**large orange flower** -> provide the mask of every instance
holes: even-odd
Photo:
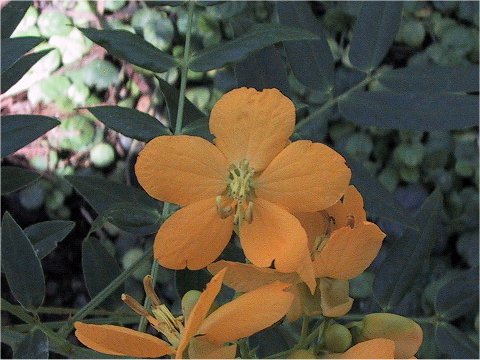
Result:
[[[212,304],[220,290],[226,269],[214,276],[207,286],[205,291],[199,295],[193,305],[182,301],[183,316],[175,317],[164,305],[160,304],[158,299],[154,293],[150,281],[146,281],[145,289],[153,304],[151,313],[131,298],[125,300],[139,314],[146,317],[154,328],[165,336],[168,342],[149,334],[118,326],[88,324],[80,322],[75,323],[76,330],[75,335],[87,347],[106,354],[148,358],[158,357],[175,354],[176,358],[182,358],[186,349],[190,358],[234,358],[236,353],[236,344],[230,345],[226,344],[251,335],[270,326],[282,318],[286,313],[291,305],[293,298],[292,294],[283,290],[289,285],[276,282],[260,288],[239,297],[215,310],[209,314]]]
[[[246,256],[252,263],[260,267],[270,267],[273,263],[278,272],[297,272],[312,289],[315,285],[311,261],[305,261],[309,256],[306,234],[299,221],[292,213],[320,211],[331,206],[345,193],[351,174],[343,157],[325,145],[308,141],[289,142],[295,123],[295,109],[293,103],[276,89],[269,89],[259,92],[254,89],[240,88],[226,94],[215,104],[210,117],[210,131],[215,136],[214,145],[201,138],[183,135],[158,137],[149,142],[139,155],[135,168],[137,178],[144,189],[154,198],[185,206],[164,222],[156,237],[154,249],[155,258],[165,267],[175,269],[200,269],[214,261],[226,246],[235,226],[239,233],[241,244]]]
[[[240,292],[247,292],[275,281],[279,281],[292,284],[290,291],[296,296],[287,318],[292,321],[298,318],[303,313],[310,316],[322,314],[329,317],[336,317],[345,315],[351,308],[353,300],[348,296],[349,290],[348,280],[360,275],[371,263],[378,253],[385,235],[376,225],[366,220],[366,216],[363,206],[363,199],[354,186],[349,186],[341,200],[327,210],[320,212],[295,214],[306,231],[308,236],[311,255],[310,261],[314,269],[317,285],[315,293],[311,294],[305,288],[300,277],[295,273],[282,273],[272,269],[264,269],[251,264],[244,264],[226,261],[219,261],[209,265],[208,270],[214,274],[225,268],[229,269],[224,279],[224,283]]]

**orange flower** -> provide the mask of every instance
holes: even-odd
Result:
[[[163,266],[173,269],[200,269],[214,261],[226,246],[234,228],[238,231],[245,255],[252,263],[260,267],[270,267],[273,263],[278,272],[298,272],[311,288],[315,286],[313,270],[308,260],[307,237],[299,221],[292,213],[318,211],[332,206],[343,194],[348,185],[351,174],[343,157],[325,145],[308,141],[289,142],[295,123],[295,109],[293,103],[276,89],[269,89],[259,92],[254,89],[240,88],[226,94],[215,104],[210,117],[210,131],[215,136],[214,145],[201,138],[183,135],[158,137],[149,142],[140,153],[135,168],[136,174],[141,185],[153,198],[185,206],[167,219],[156,236],[154,249],[155,257]]]
[[[343,353],[333,353],[328,355],[327,358],[338,359],[394,359],[395,347],[394,341],[388,339],[378,338],[376,339],[370,340],[363,342],[358,343]]]
[[[287,318],[294,321],[303,313],[310,315],[317,315],[322,314],[329,317],[335,317],[342,316],[350,310],[353,301],[348,295],[349,290],[348,281],[362,273],[371,263],[378,253],[385,235],[375,224],[366,221],[366,215],[363,209],[363,200],[354,186],[349,186],[342,200],[324,212],[300,213],[295,214],[306,231],[309,241],[309,246],[313,260],[309,260],[313,266],[317,280],[317,286],[314,295],[310,294],[302,283],[302,279],[294,273],[281,273],[273,269],[265,269],[249,264],[243,264],[225,261],[219,261],[208,266],[208,270],[214,274],[225,268],[230,269],[224,279],[225,284],[240,292],[247,292],[274,281],[279,281],[292,284],[290,291],[296,296]]]
[[[194,304],[182,301],[184,316],[176,317],[162,304],[154,293],[151,278],[147,276],[144,282],[147,295],[152,302],[152,309],[150,313],[131,297],[123,296],[124,301],[135,311],[146,318],[155,329],[164,335],[168,342],[149,334],[118,326],[108,325],[97,325],[78,322],[74,323],[76,330],[75,335],[87,347],[106,354],[139,357],[158,357],[175,353],[177,358],[182,358],[186,349],[190,358],[234,358],[236,353],[236,344],[230,345],[224,345],[242,338],[247,337],[272,325],[283,317],[291,306],[293,295],[283,290],[289,285],[276,282],[247,293],[209,313],[211,307],[220,290],[226,269],[214,276],[207,286],[204,292],[200,294]]]

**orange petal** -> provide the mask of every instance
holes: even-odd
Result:
[[[174,353],[174,349],[166,342],[152,335],[136,331],[131,329],[118,326],[108,325],[98,325],[75,322],[75,334],[79,341],[88,347],[99,352],[114,355],[120,355],[132,357],[149,358],[157,358],[169,354]]]
[[[201,325],[205,318],[221,288],[224,275],[227,270],[224,269],[214,276],[207,285],[205,290],[203,291],[191,312],[187,320],[176,354],[176,358],[182,358],[184,352],[190,341]]]
[[[270,268],[261,268],[251,264],[246,264],[221,260],[211,264],[206,268],[213,274],[215,274],[226,267],[228,270],[223,280],[223,283],[228,286],[239,292],[247,292],[268,284],[278,281],[285,283],[289,283],[293,284],[301,281],[296,273],[282,273]]]
[[[181,205],[185,205],[221,194],[227,188],[226,178],[228,171],[226,159],[220,151],[212,144],[202,138],[191,136],[179,135],[177,136],[164,136],[158,137],[149,142],[139,154],[135,167],[135,173],[140,184],[148,194],[157,199]]]
[[[310,252],[313,252],[313,248],[317,237],[326,235],[327,231],[328,233],[329,221],[328,214],[322,210],[321,212],[301,213],[295,213],[294,215],[300,222],[302,226],[306,231],[309,243],[309,248]]]
[[[380,338],[375,339],[359,343],[354,346],[339,356],[339,358],[346,359],[394,359],[395,343],[391,340]]]
[[[350,226],[353,219],[353,225],[363,223],[366,219],[366,214],[364,208],[364,204],[362,196],[354,186],[350,185],[347,189],[341,201],[339,201],[331,207],[326,210],[329,215],[335,219],[335,229],[346,226]]]
[[[233,216],[221,219],[217,212],[215,198],[208,199],[199,201],[189,205],[179,210],[166,220],[160,229],[156,236],[154,246],[154,255],[161,265],[167,268],[174,269],[182,269],[186,267],[193,270],[197,270],[206,266],[212,262],[218,257],[229,241],[233,230]]]
[[[251,335],[272,325],[283,317],[288,311],[292,303],[294,295],[284,290],[290,285],[276,282],[259,288],[242,295],[230,302],[220,307],[207,317],[200,328],[197,334],[204,334],[204,339],[214,344],[220,345],[226,342],[231,342]]]
[[[229,163],[238,165],[244,159],[248,160],[251,167],[257,171],[262,171],[272,160],[289,142],[289,138],[293,131],[295,122],[295,107],[291,100],[284,96],[276,89],[266,89],[260,92],[252,88],[239,88],[231,91],[226,94],[216,103],[211,112],[210,121],[210,131],[215,137],[214,142],[227,158]]]
[[[316,277],[328,277],[345,280],[351,279],[362,273],[371,263],[377,255],[381,247],[385,235],[375,224],[368,222],[364,222],[355,228],[343,227],[333,232],[321,251],[314,255],[314,265]]]
[[[294,299],[290,308],[286,316],[287,321],[289,322],[293,322],[300,318],[303,314],[303,307],[301,299],[301,296],[299,288],[302,284],[298,284],[290,287],[288,290],[290,292],[294,295]]]
[[[323,315],[327,317],[338,317],[343,316],[349,312],[353,304],[353,299],[349,297],[349,285],[348,281],[339,280],[333,279],[321,278],[319,282],[319,291],[321,298],[321,306]]]
[[[189,358],[192,359],[234,359],[236,354],[237,345],[236,344],[224,346],[218,346],[202,340],[198,338],[193,338],[190,342],[188,350]]]
[[[292,212],[313,212],[328,208],[341,198],[350,182],[351,170],[346,166],[344,158],[328,146],[310,141],[300,140],[289,145],[277,156],[257,179],[255,189],[257,196],[265,199],[271,202],[285,206]]]
[[[274,263],[276,270],[287,273],[296,272],[300,275],[301,279],[307,283],[311,289],[316,287],[314,274],[309,252],[307,236],[298,219],[282,208],[265,200],[258,198],[254,200],[253,215],[253,219],[251,223],[244,221],[240,227],[240,240],[246,257],[254,264],[260,267],[269,267]]]

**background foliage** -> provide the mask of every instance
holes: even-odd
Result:
[[[294,100],[298,111],[295,137],[328,143],[345,156],[353,173],[353,181],[365,198],[366,211],[388,235],[380,254],[368,271],[352,281],[351,296],[355,298],[354,308],[345,321],[367,312],[387,311],[415,318],[424,330],[425,340],[418,357],[478,358],[478,2],[280,2],[202,1],[195,10],[182,133],[210,138],[207,114],[220,95],[234,87],[277,88]],[[174,132],[188,11],[181,1],[145,2],[107,1],[37,1],[8,3],[2,10],[2,284],[2,355],[28,358],[67,357],[101,357],[98,353],[78,347],[69,334],[72,322],[88,314],[95,323],[135,324],[139,320],[122,305],[119,295],[125,291],[139,300],[142,296],[141,278],[150,271],[152,238],[167,213],[138,187],[131,168],[143,141]],[[172,271],[160,267],[155,278],[165,300],[179,310],[179,295],[192,288],[201,289],[211,276],[206,271]],[[265,356],[283,350],[295,341],[295,325],[271,328],[249,339],[251,349],[259,344],[258,356]],[[222,257],[236,260],[243,256],[233,241]]]

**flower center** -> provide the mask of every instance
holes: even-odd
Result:
[[[135,312],[141,316],[144,316],[155,329],[164,335],[167,339],[175,348],[178,346],[183,328],[183,316],[175,317],[165,305],[161,303],[153,288],[153,278],[148,274],[144,279],[144,286],[146,294],[151,303],[151,313],[133,298],[127,294],[122,294],[122,300]]]
[[[227,181],[227,187],[225,193],[216,197],[217,211],[222,219],[234,214],[234,223],[239,225],[244,220],[250,223],[252,221],[253,209],[253,200],[255,196],[254,187],[254,180],[255,170],[249,166],[249,161],[245,159],[240,162],[240,165],[230,165]]]

